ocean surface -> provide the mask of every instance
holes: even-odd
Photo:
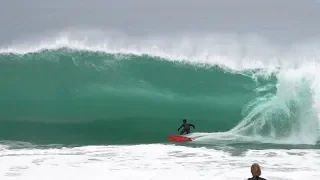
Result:
[[[223,41],[215,38],[174,40],[169,38],[147,39],[139,41],[115,41],[110,39],[94,43],[62,36],[55,39],[32,44],[23,43],[0,48],[0,178],[5,180],[14,179],[55,179],[131,179],[150,180],[175,179],[179,178],[199,180],[216,179],[246,179],[251,176],[249,167],[254,163],[259,163],[262,168],[262,177],[272,180],[287,180],[316,179],[320,178],[319,109],[320,92],[319,55],[314,44],[293,45],[289,47],[276,47],[258,39]],[[188,136],[195,140],[187,143],[175,143],[168,140],[167,135],[178,134],[178,130],[184,118],[197,127]]]

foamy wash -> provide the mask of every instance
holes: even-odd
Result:
[[[37,43],[30,43],[3,47],[0,51],[0,136],[1,144],[0,149],[2,161],[0,168],[10,170],[2,175],[4,179],[11,177],[36,179],[47,178],[46,173],[55,174],[52,179],[63,179],[67,178],[59,170],[51,167],[56,161],[62,169],[78,168],[81,177],[93,177],[87,170],[91,168],[102,178],[107,171],[111,179],[126,179],[129,173],[141,179],[175,179],[175,172],[183,173],[187,170],[193,179],[244,179],[249,176],[249,166],[254,162],[261,162],[264,177],[271,179],[313,177],[320,177],[315,168],[300,162],[313,161],[319,163],[319,115],[319,52],[310,50],[305,51],[310,45],[296,45],[288,48],[272,45],[257,37],[240,37],[213,35],[191,38],[193,36],[133,38],[111,35],[99,34],[95,37],[78,38],[82,35],[61,34],[57,37]],[[167,134],[176,134],[181,122],[184,118],[196,125],[196,132],[189,134],[196,140],[192,142],[176,145],[166,139]],[[223,169],[233,168],[235,174],[226,173]],[[21,158],[21,162],[11,160],[10,156]],[[76,148],[59,148],[66,146],[79,146]],[[66,164],[59,162],[65,157]],[[284,169],[273,169],[279,165]],[[299,163],[298,169],[291,169]],[[296,150],[284,150],[291,147]],[[79,177],[75,173],[71,177]]]

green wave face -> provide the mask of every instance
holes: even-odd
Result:
[[[48,50],[21,55],[15,54],[0,54],[0,81],[1,85],[0,94],[0,140],[9,140],[28,141],[38,143],[106,144],[123,143],[153,143],[166,141],[166,136],[170,134],[178,134],[177,129],[181,124],[183,118],[196,125],[196,132],[223,132],[231,130],[238,125],[238,130],[245,127],[243,119],[253,112],[248,105],[251,101],[265,103],[256,99],[269,96],[275,94],[276,77],[272,76],[266,79],[255,78],[255,72],[232,72],[226,69],[215,66],[201,66],[144,55],[140,56],[127,54],[110,54],[77,50],[60,49],[56,50]],[[269,86],[273,87],[258,91],[257,89]],[[249,122],[254,121],[252,117]]]

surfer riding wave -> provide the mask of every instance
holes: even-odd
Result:
[[[180,131],[180,135],[182,135],[184,133],[189,134],[190,132],[190,127],[192,126],[194,130],[195,128],[196,127],[192,124],[190,122],[189,124],[185,118],[183,121],[183,124],[178,128],[178,132],[182,127],[184,128]]]

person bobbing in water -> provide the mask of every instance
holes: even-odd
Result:
[[[255,163],[251,166],[251,170],[252,178],[248,178],[248,180],[267,180],[264,178],[260,177],[261,175],[261,169],[259,165],[260,164]]]
[[[195,126],[192,124],[188,123],[186,119],[184,119],[183,122],[183,124],[179,127],[178,132],[183,126],[183,128],[180,133],[180,135],[181,135],[186,132],[186,134],[189,134],[190,132],[190,126],[192,126],[195,130]]]

